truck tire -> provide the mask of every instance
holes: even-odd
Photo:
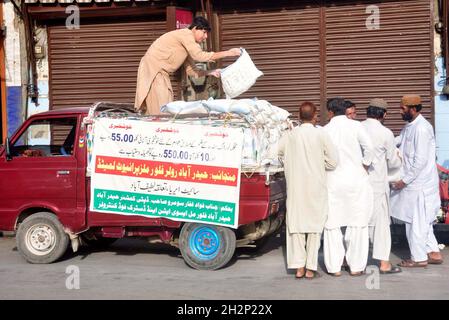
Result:
[[[65,233],[62,225],[56,216],[47,212],[39,212],[28,217],[19,226],[16,238],[17,246],[19,252],[29,263],[38,264],[46,264],[51,263],[59,259],[67,250],[69,239],[68,235]]]
[[[224,266],[230,261],[234,254],[236,246],[236,237],[234,231],[225,227],[195,223],[185,223],[181,230],[179,241],[179,247],[182,255],[186,263],[193,268],[201,270],[215,270]]]

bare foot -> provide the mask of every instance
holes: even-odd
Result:
[[[435,260],[442,260],[442,256],[440,252],[431,252],[429,253],[428,254],[428,258]]]
[[[306,279],[309,279],[318,278],[322,276],[318,273],[318,271],[311,270],[307,269],[305,276]]]
[[[303,268],[299,268],[297,269],[295,277],[297,278],[301,278],[304,277],[304,276],[306,272],[305,267],[301,267]]]
[[[384,272],[388,271],[392,269],[392,264],[388,261],[381,260],[379,269]]]
[[[431,264],[442,264],[443,262],[443,258],[440,252],[432,252],[428,253],[428,263]]]

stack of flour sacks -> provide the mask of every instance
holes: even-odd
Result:
[[[215,116],[205,122],[204,117],[201,122],[195,121],[191,123],[198,123],[216,126],[225,125],[242,128],[244,135],[244,145],[242,159],[242,170],[262,170],[266,164],[272,167],[282,167],[278,160],[277,151],[278,143],[284,131],[291,127],[291,123],[289,119],[290,113],[285,110],[270,104],[267,100],[249,99],[211,99],[208,100],[192,101],[175,101],[167,104],[161,107],[162,112],[176,115],[183,114],[207,114]],[[227,113],[231,117],[224,117]],[[180,120],[181,123],[186,120]]]

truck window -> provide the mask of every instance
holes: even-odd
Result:
[[[38,120],[32,122],[14,143],[11,148],[11,152],[13,156],[26,157],[42,157],[65,156],[69,156],[73,155],[77,120],[74,116],[73,118],[61,118]]]

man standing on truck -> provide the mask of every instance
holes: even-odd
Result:
[[[411,253],[411,258],[400,262],[401,267],[425,267],[429,264],[441,264],[443,260],[433,230],[433,223],[440,208],[439,181],[436,163],[436,145],[434,133],[432,126],[420,113],[422,108],[421,97],[417,95],[406,95],[402,97],[400,108],[403,120],[409,122],[402,130],[396,141],[403,156],[403,175],[401,180],[392,183],[391,203],[392,207],[392,216],[405,222],[406,228],[406,234]]]
[[[326,170],[334,170],[337,164],[337,153],[327,133],[321,128],[317,128],[313,124],[316,113],[316,106],[310,102],[304,102],[299,109],[299,113],[302,124],[285,135],[279,143],[279,154],[284,156],[284,165],[287,187],[286,239],[288,268],[296,268],[296,278],[304,278],[310,279],[320,276],[317,272],[318,256],[321,236],[328,213],[328,203],[326,187]]]
[[[219,69],[208,71],[196,69],[195,62],[210,62],[227,57],[239,56],[241,52],[239,48],[234,48],[226,51],[216,52],[204,52],[201,48],[200,43],[206,40],[209,32],[211,30],[209,22],[204,17],[196,17],[188,29],[180,29],[168,32],[156,39],[141,59],[138,70],[135,103],[135,110],[145,114],[161,114],[160,107],[172,101],[173,101],[173,91],[170,80],[169,75],[177,70],[184,64],[187,74],[198,77],[211,75],[218,78],[221,74]]]
[[[394,135],[391,130],[382,125],[386,115],[388,104],[384,99],[375,98],[371,100],[367,109],[367,119],[361,123],[369,135],[374,146],[374,159],[368,170],[370,181],[374,191],[373,213],[369,223],[370,240],[373,244],[373,259],[380,260],[380,274],[388,274],[401,272],[400,267],[392,265],[389,261],[391,246],[390,221],[390,208],[389,197],[390,191],[388,179],[388,171],[399,170],[402,163],[395,145]]]
[[[327,270],[331,275],[340,276],[342,264],[345,257],[350,270],[350,274],[354,276],[361,275],[366,267],[369,248],[369,237],[368,222],[372,214],[373,198],[373,190],[369,182],[367,170],[371,163],[374,155],[371,140],[360,122],[350,119],[345,115],[346,105],[344,98],[335,98],[328,101],[327,106],[330,122],[324,127],[338,151],[339,157],[339,165],[335,170],[328,173],[329,212],[324,231],[324,259]],[[341,227],[346,227],[345,235],[343,240]]]

